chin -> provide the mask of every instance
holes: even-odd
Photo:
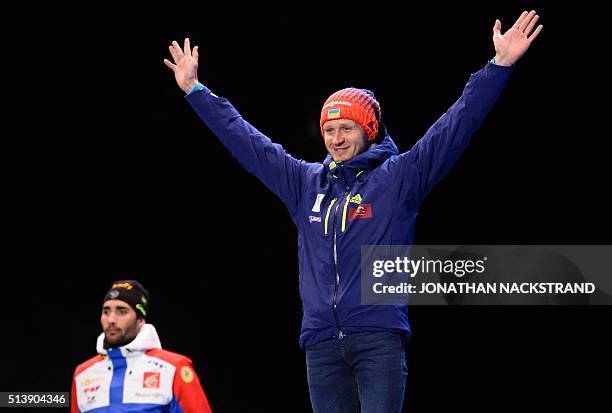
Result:
[[[348,154],[336,155],[332,154],[332,158],[333,158],[335,162],[345,162],[353,158],[352,157],[352,156]]]
[[[114,344],[121,341],[123,337],[117,336],[110,338],[112,337],[105,336],[105,341],[110,344]]]

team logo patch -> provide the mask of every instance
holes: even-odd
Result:
[[[372,218],[372,208],[371,204],[361,204],[363,205],[359,205],[359,207],[355,208],[349,208],[349,221],[360,218]]]
[[[194,375],[193,371],[190,367],[186,366],[183,366],[180,371],[180,374],[182,379],[185,383],[189,383],[193,381],[194,377]]]
[[[143,388],[150,388],[159,389],[160,383],[160,373],[158,372],[146,372],[144,373],[143,384]]]
[[[340,108],[332,108],[334,109],[329,109],[327,114],[328,119],[331,119],[340,118]]]

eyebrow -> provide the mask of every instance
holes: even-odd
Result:
[[[336,126],[341,127],[348,126],[352,126],[355,124],[348,122],[339,122],[334,125],[328,125],[325,127],[331,127]]]
[[[120,305],[113,307],[118,310],[127,310],[128,308],[127,306],[123,306]],[[103,306],[102,310],[110,310],[113,308],[110,306]]]

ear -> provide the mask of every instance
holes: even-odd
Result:
[[[146,322],[145,319],[141,318],[140,317],[137,321],[139,330],[143,327]]]
[[[381,143],[384,139],[387,133],[387,129],[385,124],[384,124],[381,119],[378,124],[378,133],[374,141],[376,143]]]

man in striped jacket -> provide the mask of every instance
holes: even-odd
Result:
[[[77,367],[72,381],[71,402],[71,413],[88,412],[101,412],[210,413],[211,409],[189,358],[182,355],[163,350],[154,326],[145,322],[148,311],[148,293],[138,281],[130,280],[116,281],[104,297],[101,318],[103,331],[97,339],[97,355]]]

